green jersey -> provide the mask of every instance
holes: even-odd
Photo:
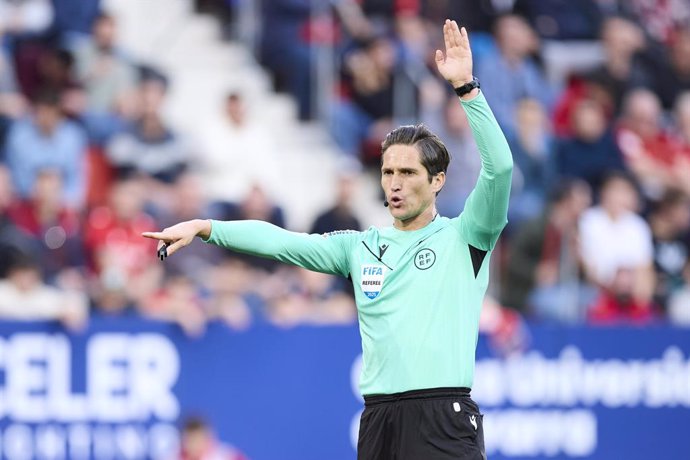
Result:
[[[452,218],[438,216],[422,229],[404,232],[393,227],[369,229],[363,232],[341,231],[323,235],[312,235],[289,232],[267,223],[255,221],[213,222],[209,242],[240,252],[274,259],[312,270],[351,278],[355,290],[363,352],[363,367],[359,386],[363,395],[384,394],[441,387],[472,387],[480,308],[488,283],[488,259],[501,231],[507,222],[507,211],[512,169],[512,159],[508,145],[482,93],[468,102],[462,101],[482,158],[482,168],[476,185],[459,216]]]

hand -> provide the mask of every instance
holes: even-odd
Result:
[[[205,220],[193,220],[191,221],[186,221],[165,229],[161,232],[146,232],[142,233],[143,237],[159,240],[158,249],[168,243],[167,256],[171,255],[180,249],[190,244],[197,235],[207,239],[210,235],[210,223]]]
[[[440,74],[455,88],[459,87],[471,81],[473,77],[472,70],[472,55],[466,29],[463,27],[460,29],[455,21],[451,21],[447,19],[443,27],[444,39],[446,52],[444,58],[444,53],[440,50],[436,51],[435,59]]]

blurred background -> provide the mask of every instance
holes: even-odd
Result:
[[[508,224],[492,259],[492,282],[483,307],[474,396],[484,409],[488,458],[689,459],[690,449],[684,429],[690,421],[690,0],[0,0],[0,457],[10,459],[354,459],[360,399],[356,385],[361,362],[356,310],[348,281],[224,251],[199,241],[162,263],[155,258],[155,244],[139,234],[193,218],[264,220],[294,231],[319,233],[391,224],[379,187],[380,142],[394,126],[422,121],[442,137],[453,157],[438,207],[442,216],[458,215],[480,169],[478,152],[458,99],[436,72],[432,51],[442,47],[441,24],[448,17],[469,29],[476,74],[513,151],[515,170]]]

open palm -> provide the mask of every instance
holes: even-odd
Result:
[[[464,27],[459,28],[456,22],[447,19],[443,27],[445,50],[445,55],[441,50],[437,50],[435,58],[438,69],[441,75],[456,88],[472,80],[472,55],[467,32]]]

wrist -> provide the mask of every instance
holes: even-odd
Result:
[[[473,81],[474,78],[471,74],[470,76],[452,80],[449,81],[453,88],[458,88]]]
[[[466,83],[459,86],[454,86],[454,91],[456,95],[464,100],[470,99],[475,97],[479,90],[480,86],[479,80],[474,76],[470,81]]]
[[[211,225],[210,220],[200,219],[195,219],[194,223],[196,230],[196,235],[204,240],[209,240],[211,233]]]

